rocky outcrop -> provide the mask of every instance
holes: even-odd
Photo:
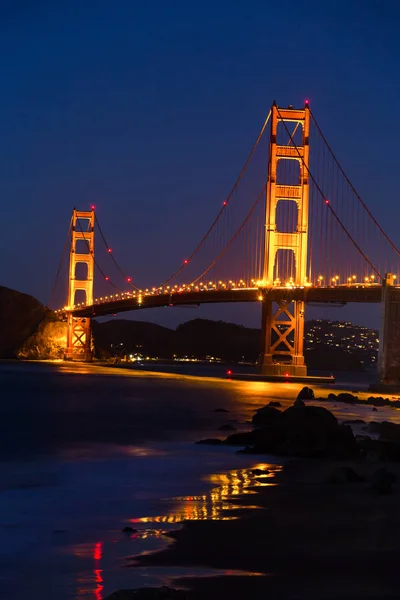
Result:
[[[391,400],[387,398],[371,396],[365,400],[361,400],[356,396],[350,393],[344,392],[336,395],[331,392],[326,399],[322,398],[318,398],[317,400],[333,402],[342,402],[348,404],[357,405],[355,404],[364,405],[369,405],[375,407],[391,406],[396,408],[400,408],[400,400]]]
[[[299,393],[297,397],[297,399],[304,400],[314,400],[315,398],[314,392],[311,388],[307,387],[304,387]]]
[[[351,458],[357,455],[358,451],[356,440],[350,427],[339,424],[334,415],[323,407],[315,406],[307,406],[300,400],[296,400],[295,405],[283,411],[270,406],[263,407],[256,412],[253,419],[254,430],[247,432],[238,432],[229,436],[221,443],[236,446],[246,446],[242,452],[247,453],[271,454],[279,456],[288,456],[314,458],[318,457],[337,458]],[[201,443],[207,443],[206,439]],[[215,444],[215,440],[209,441]]]
[[[64,357],[65,351],[67,344],[67,323],[59,320],[54,313],[49,311],[39,325],[36,330],[22,345],[18,351],[17,357],[26,360],[38,360],[61,359]]]

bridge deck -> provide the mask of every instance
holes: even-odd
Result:
[[[251,302],[258,302],[262,299],[262,295],[270,297],[274,301],[286,299],[291,300],[301,300],[308,304],[313,303],[326,303],[345,304],[350,302],[369,303],[381,303],[382,287],[377,285],[369,286],[351,286],[296,288],[275,288],[264,290],[257,288],[232,289],[224,290],[211,290],[154,294],[145,294],[125,297],[96,303],[92,305],[76,308],[71,313],[77,317],[86,317],[103,316],[146,308],[153,308],[171,306],[196,305],[212,303]]]

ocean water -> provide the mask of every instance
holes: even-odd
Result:
[[[231,518],[234,513],[225,511],[234,495],[245,493],[256,481],[249,470],[256,467],[282,468],[273,458],[236,455],[236,449],[196,445],[197,439],[227,435],[217,429],[229,422],[239,429],[247,429],[255,409],[277,399],[288,406],[295,398],[302,385],[287,383],[242,382],[209,377],[219,371],[191,370],[192,374],[131,371],[86,365],[18,363],[0,363],[0,598],[6,600],[68,600],[76,598],[102,600],[115,589],[165,584],[171,576],[208,572],[204,569],[135,568],[132,557],[142,552],[153,551],[169,543],[164,533],[186,519]],[[376,418],[370,407],[328,406],[341,418]],[[361,389],[368,382],[348,376],[347,387]],[[400,413],[392,409],[381,409],[380,418],[397,419]],[[138,529],[135,533],[122,533],[125,525]],[[272,484],[267,478],[258,485]],[[214,412],[221,407],[228,412]]]

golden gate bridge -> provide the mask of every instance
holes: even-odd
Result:
[[[73,211],[67,238],[69,242],[69,287],[67,304],[56,312],[68,321],[67,359],[91,360],[91,318],[127,311],[165,306],[180,306],[224,302],[262,302],[262,335],[260,347],[260,365],[264,374],[306,376],[303,350],[305,306],[309,303],[338,303],[359,302],[382,303],[384,307],[379,362],[381,379],[386,382],[400,381],[400,289],[396,284],[396,275],[399,271],[400,251],[382,228],[354,187],[325,137],[308,103],[299,109],[278,107],[275,101],[227,198],[223,200],[211,225],[197,244],[163,281],[155,281],[153,287],[142,287],[122,266],[109,245],[94,208],[89,211]],[[96,279],[109,287],[102,295],[94,296],[95,271]],[[100,253],[94,243],[95,231],[103,251],[103,261],[99,260]]]

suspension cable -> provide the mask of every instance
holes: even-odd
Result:
[[[339,169],[355,195],[366,211],[369,216],[387,241],[399,256],[400,255],[400,251],[385,232],[380,225],[360,196],[354,187],[337,158],[318,124],[313,114],[310,109],[310,114],[313,121],[318,131],[337,165]]]
[[[234,185],[213,222],[206,233],[187,259],[184,262],[168,279],[159,285],[157,289],[163,288],[179,275],[200,249],[212,231],[227,207],[242,178],[253,155],[264,132],[271,116],[271,110],[270,110],[265,120],[256,140],[246,161],[244,164]]]
[[[139,288],[130,281],[130,277],[128,277],[122,269],[119,264],[116,260],[107,242],[98,218],[95,213],[95,223],[96,223],[103,242],[107,250],[108,254],[112,260],[115,266],[124,279],[135,291],[139,291]]]
[[[382,276],[357,243],[353,238],[335,211],[332,207],[328,199],[326,199],[319,185],[315,179],[299,150],[290,133],[285,121],[282,117],[278,107],[277,106],[277,110],[280,120],[283,124],[287,133],[291,137],[294,147],[295,147],[303,166],[305,167],[310,177],[314,183],[320,193],[322,198],[325,199],[326,206],[331,212],[349,239],[360,253],[369,265],[374,272],[382,279]]]
[[[95,265],[103,277],[109,284],[120,292],[125,294],[125,291],[112,282],[109,278],[104,272],[98,263],[94,255],[94,252],[91,250],[89,241],[86,237],[85,239],[85,234],[82,228],[80,221],[80,219],[77,219],[80,231],[82,234],[83,238],[82,238],[85,242],[87,246],[89,254],[92,256]]]
[[[206,275],[215,265],[222,257],[230,247],[236,239],[247,223],[249,219],[254,211],[260,200],[260,199],[264,197],[264,188],[257,197],[246,217],[229,242],[216,258],[207,268],[202,274],[185,287],[188,287],[196,283]]]
[[[49,298],[46,308],[49,308],[50,305],[55,291],[58,280],[60,274],[64,259],[65,254],[70,236],[72,225],[72,217],[71,217],[68,229],[67,235],[65,240],[63,249],[61,257],[56,274],[54,282]]]

